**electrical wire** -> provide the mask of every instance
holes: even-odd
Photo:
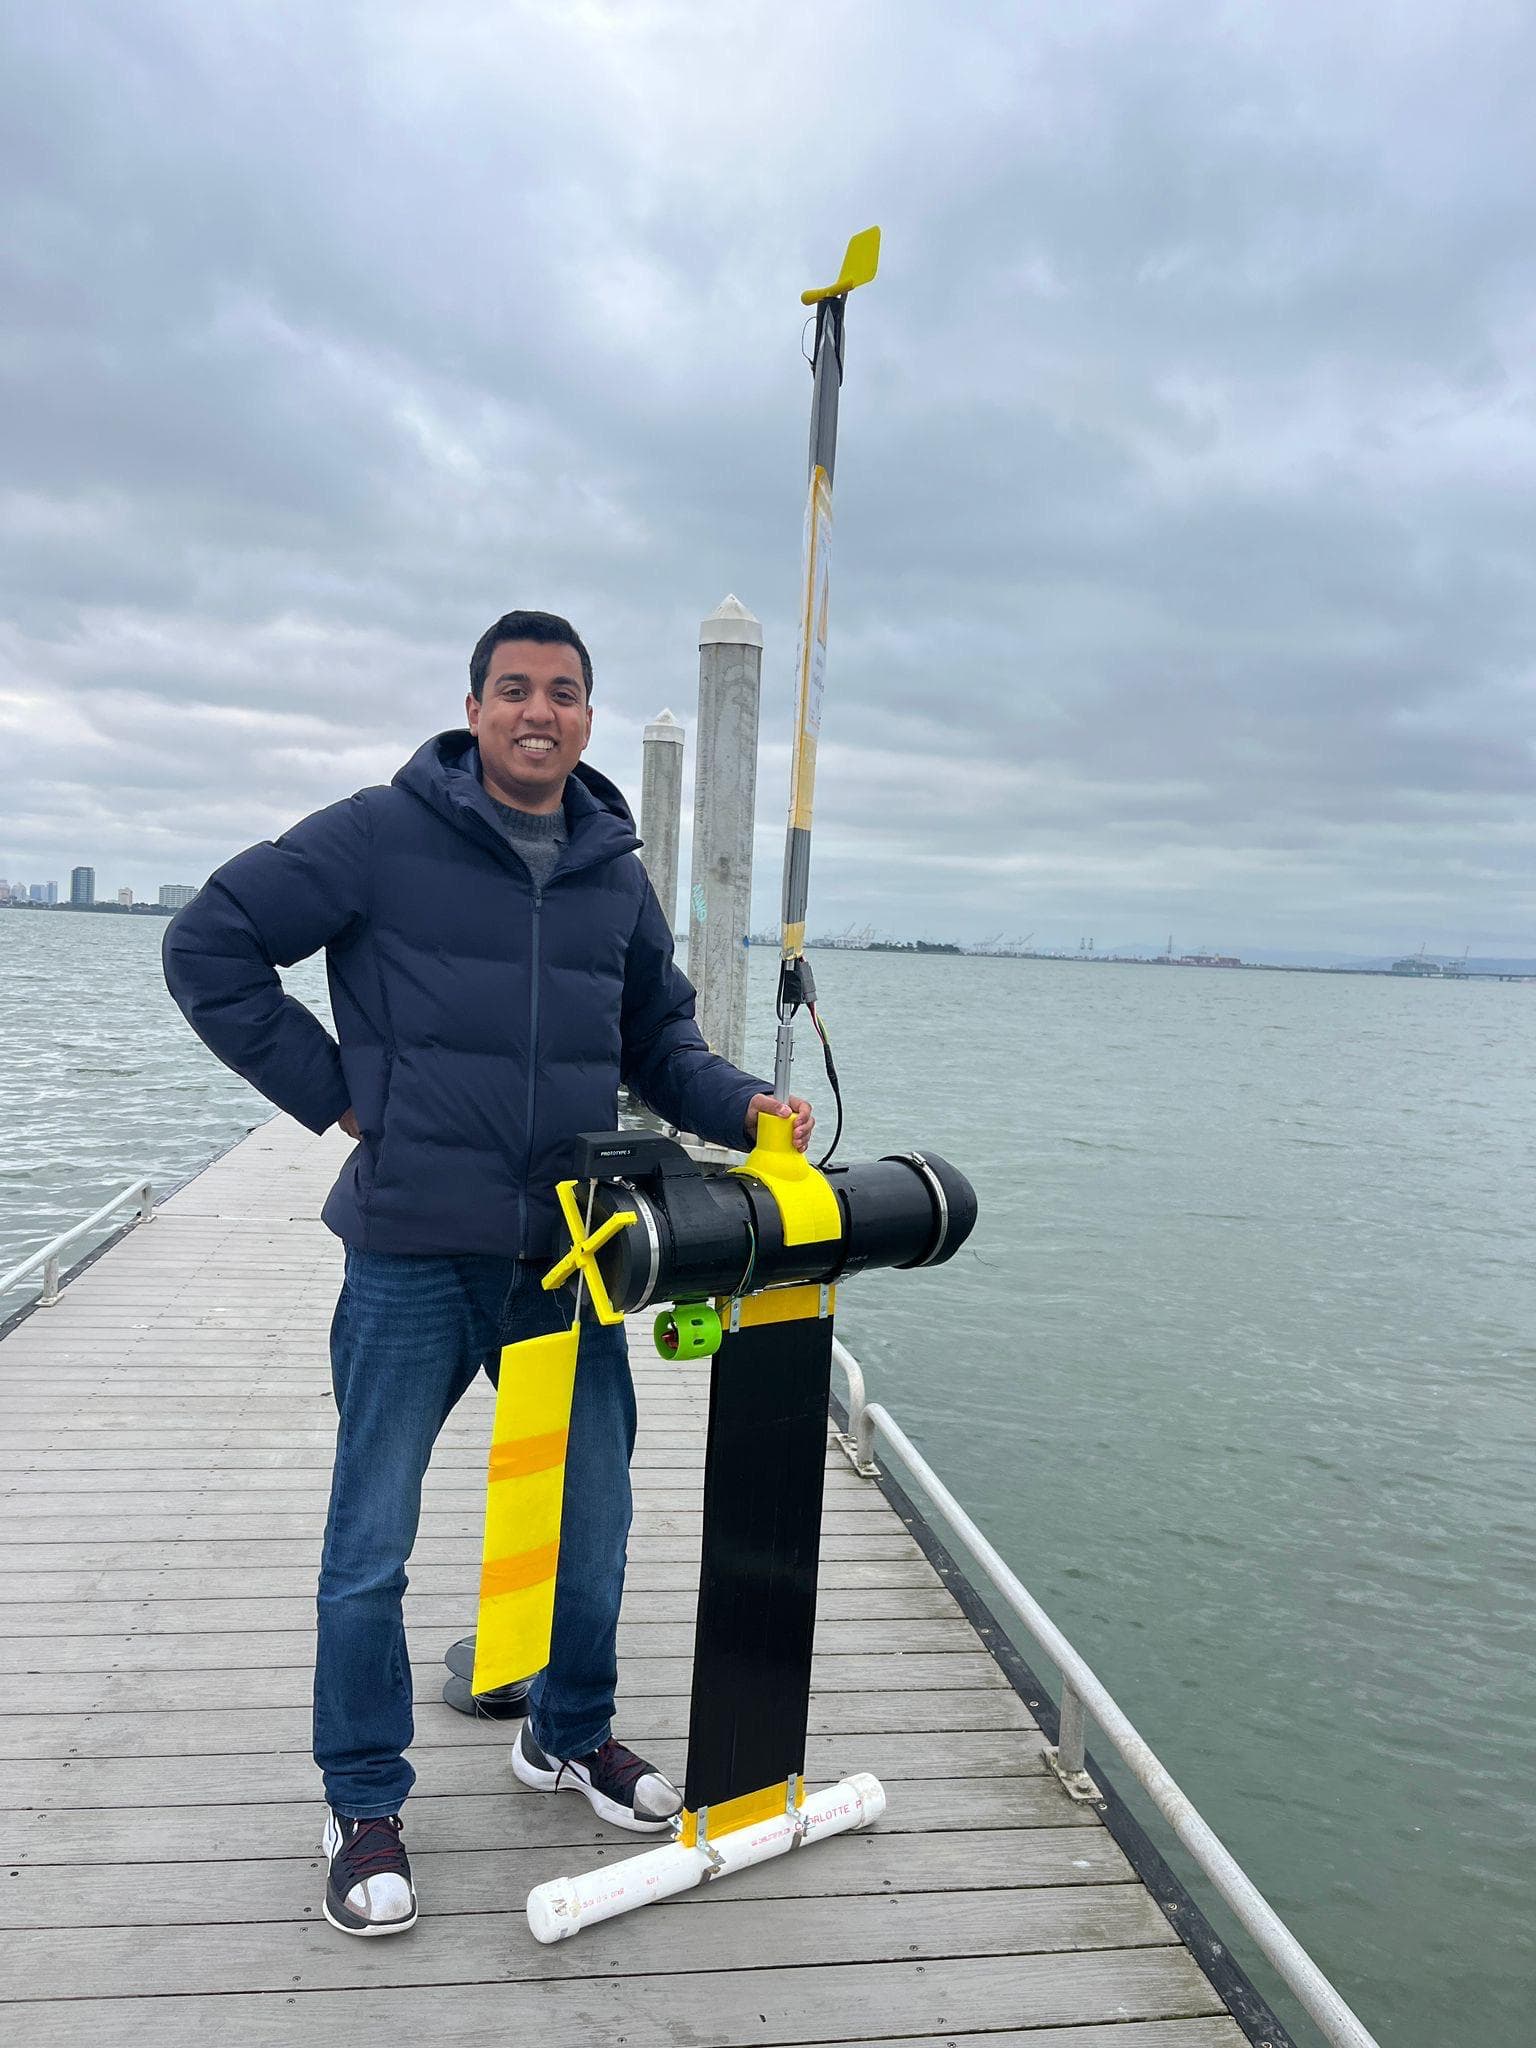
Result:
[[[844,1108],[839,1080],[829,1034],[820,1016],[813,978],[807,961],[802,957],[792,961],[781,961],[775,1004],[778,1021],[782,1024],[793,1019],[802,1008],[806,1009],[821,1042],[827,1075],[836,1106],[836,1120],[832,1142],[818,1164],[818,1170],[825,1168],[835,1153],[844,1129]]]
[[[825,1064],[836,1107],[836,1121],[832,1140],[826,1152],[817,1163],[818,1170],[825,1169],[835,1153],[843,1132],[844,1112],[842,1095],[829,1035],[823,1023],[815,1000],[811,1000],[806,1006],[814,1027],[822,1044]]]
[[[750,1247],[746,1268],[741,1279],[732,1291],[733,1297],[739,1298],[744,1297],[749,1293],[758,1255],[758,1241],[756,1231],[748,1215],[747,1225]]]

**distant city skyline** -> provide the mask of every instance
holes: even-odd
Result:
[[[76,877],[90,877],[88,903],[98,903],[108,896],[120,904],[126,900],[133,903],[175,908],[183,907],[200,890],[201,883],[156,883],[152,889],[142,883],[132,883],[119,879],[106,889],[98,882],[99,870],[91,865],[76,863],[67,868],[71,879],[67,901],[81,901],[76,895]],[[35,881],[30,874],[7,873],[0,868],[0,901],[27,900],[56,905],[60,899],[60,885],[55,876]]]

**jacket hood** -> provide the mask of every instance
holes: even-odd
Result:
[[[443,732],[424,743],[393,777],[393,784],[410,792],[461,829],[482,836],[469,820],[474,817],[490,828],[498,845],[505,844],[500,824],[480,781],[477,744],[467,728]],[[622,793],[610,779],[583,762],[578,764],[567,780],[563,801],[571,849],[584,866],[592,860],[612,858],[641,846],[631,811]]]

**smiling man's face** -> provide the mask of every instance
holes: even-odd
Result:
[[[591,718],[578,651],[567,645],[511,640],[499,643],[492,652],[481,699],[469,695],[466,705],[469,727],[479,745],[485,788],[497,800],[532,813],[550,813],[560,807],[565,782],[590,740]]]

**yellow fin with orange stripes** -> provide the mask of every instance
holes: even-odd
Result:
[[[548,1661],[558,1558],[567,1443],[579,1337],[576,1328],[526,1340],[502,1349],[488,1473],[481,1584],[472,1690],[479,1694],[536,1674]]]

